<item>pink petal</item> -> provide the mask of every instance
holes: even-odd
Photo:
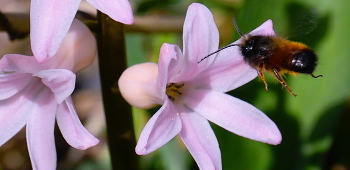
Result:
[[[87,130],[81,123],[78,117],[72,101],[71,97],[68,97],[63,103],[58,106],[57,115],[56,113],[57,123],[61,131],[63,136],[68,143],[73,147],[79,149],[84,150],[99,143],[99,140],[96,138],[89,132]]]
[[[48,87],[49,87],[54,94],[56,100],[58,104],[60,104],[67,98],[71,95],[75,87],[75,81],[76,77],[74,73],[68,70],[62,69],[52,69],[50,70],[45,70],[38,72],[34,74],[33,75],[41,78],[43,83]]]
[[[73,71],[74,73],[90,65],[93,61],[96,55],[97,48],[96,44],[96,40],[91,31],[87,28],[85,24],[78,20],[74,19],[72,24],[58,51],[51,59],[44,63],[47,66],[52,69],[58,68],[63,69],[67,69]]]
[[[39,109],[34,107],[35,103],[37,100],[37,96],[44,86],[40,81],[40,79],[30,77],[32,78],[21,91],[8,98],[4,100],[0,100],[0,139],[0,146],[2,145],[16,134],[20,130],[22,129],[27,122],[27,115],[33,112],[39,111],[37,110]]]
[[[32,78],[31,74],[16,73],[12,73],[10,74],[0,74],[0,100],[4,100],[9,98],[17,93],[27,86],[29,82]]]
[[[250,81],[255,78],[257,74],[256,70],[245,63],[244,58],[241,53],[240,47],[236,46],[232,46],[221,51],[216,54],[211,56],[205,60],[198,64],[201,65],[205,65],[201,63],[211,58],[211,59],[215,59],[212,64],[208,67],[196,77],[191,81],[196,83],[197,87],[211,89],[222,92],[226,92],[234,89]],[[250,35],[268,35],[272,36],[276,34],[273,29],[273,25],[272,20],[268,20],[248,34]],[[245,39],[242,38],[232,43],[233,44],[240,44]]]
[[[42,63],[53,56],[59,48],[71,25],[73,19],[78,9],[81,0],[32,0],[31,3],[30,17],[31,23],[30,27],[31,37],[31,44],[33,53],[36,58],[38,62]]]
[[[261,25],[249,33],[247,34],[252,35],[259,35],[270,36],[274,36],[275,34],[273,27],[273,23],[271,19],[270,19],[266,21]]]
[[[158,95],[159,95],[161,99],[165,100],[167,98],[165,94],[166,86],[167,83],[172,81],[168,79],[170,79],[178,74],[179,69],[180,65],[179,65],[177,60],[183,58],[182,55],[181,51],[178,46],[172,44],[164,43],[161,48],[160,51],[159,59],[158,64],[158,69],[157,86],[159,90],[160,90]]]
[[[56,152],[54,136],[55,116],[57,105],[55,101],[51,91],[47,88],[42,88],[36,99],[31,111],[30,115],[28,116],[27,127],[27,143],[33,169],[56,169]]]
[[[163,88],[158,88],[157,84],[158,70],[158,65],[150,62],[145,62],[147,63],[142,63],[134,65],[126,69],[119,78],[118,83],[119,90],[124,99],[131,105],[138,108],[146,109],[153,108],[158,105],[162,105],[164,102],[166,96],[164,90],[165,84]]]
[[[201,64],[197,64],[198,61],[210,53],[218,49],[219,41],[219,35],[218,30],[214,21],[213,16],[209,9],[203,5],[198,3],[194,3],[189,6],[186,16],[183,31],[183,46],[184,62],[180,64],[182,64],[183,69],[180,74],[178,80],[188,80],[196,76],[200,72],[204,70],[208,65],[210,65],[215,58],[209,58]]]
[[[275,145],[279,144],[281,141],[281,134],[274,122],[269,119],[265,114],[253,106],[245,102],[226,94],[219,92],[209,90],[201,89],[196,90],[195,89],[184,92],[182,95],[183,102],[190,108],[207,119],[220,126],[238,135],[254,140]]]
[[[168,100],[166,100],[162,107],[158,110],[156,114],[152,116],[152,117],[147,123],[140,135],[137,145],[135,149],[136,153],[140,155],[145,155],[154,151],[162,146],[169,141],[176,135],[180,132],[182,124],[177,112],[172,103]]]
[[[225,92],[232,90],[245,84],[253,79],[257,76],[257,71],[249,65],[245,63],[245,62],[238,47],[231,47],[221,51],[217,55],[211,57],[216,57],[212,64],[208,67],[196,77],[191,80],[198,88],[212,89],[216,91]],[[200,66],[203,63],[199,63]]]
[[[34,73],[42,70],[55,69],[59,68],[66,69],[76,72],[90,65],[94,59],[96,52],[96,41],[90,30],[80,21],[74,20],[70,29],[62,44],[57,52],[53,58],[42,64],[38,63],[33,56],[27,56],[16,54],[8,54],[1,58],[0,63],[0,72],[13,72]]]
[[[0,61],[0,73],[7,72],[27,73],[33,73],[37,72],[41,70],[48,69],[47,65],[43,64],[39,64],[34,57],[30,56],[26,56],[17,54],[7,54],[3,56]]]
[[[208,121],[204,118],[196,113],[192,112],[187,112],[180,115],[183,125],[180,135],[184,143],[197,163],[200,169],[203,170],[207,169],[208,170],[214,170],[212,169],[218,170],[222,169],[221,155],[217,139]]]
[[[110,17],[116,21],[126,24],[133,24],[134,20],[133,14],[132,11],[131,6],[128,0],[87,0],[89,3],[102,12],[106,14]]]
[[[183,63],[184,59],[181,49],[176,45],[169,44],[164,43],[163,45],[165,46],[165,44],[167,45],[168,54],[163,54],[161,53],[159,61],[160,60],[165,60],[162,58],[167,58],[165,57],[172,58],[172,60],[171,61],[167,63],[167,68],[166,68],[168,72],[167,83],[172,82],[174,82],[174,79],[176,79],[183,66],[184,65],[180,65]],[[161,51],[162,53],[162,48]],[[172,55],[169,55],[170,54]]]

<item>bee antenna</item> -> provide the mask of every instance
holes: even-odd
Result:
[[[223,47],[214,52],[211,53],[203,58],[198,62],[196,63],[199,63],[206,59],[207,58],[213,55],[214,54],[218,53],[219,52],[224,49],[234,46],[239,46],[239,44],[230,44],[228,45]]]
[[[218,53],[219,52],[224,49],[228,48],[229,47],[236,46],[240,46],[240,44],[230,44],[228,45],[223,47],[212,53],[211,53],[200,60],[198,63],[202,62],[202,61],[211,56],[214,54]],[[246,38],[241,32],[236,22],[235,17],[232,17],[232,21],[236,30],[240,35],[241,37]]]
[[[232,17],[232,21],[236,30],[240,35],[241,37],[245,37],[240,30],[236,22],[236,20],[234,16]]]
[[[318,75],[316,76],[312,74],[310,75],[314,78],[323,77],[323,75]]]

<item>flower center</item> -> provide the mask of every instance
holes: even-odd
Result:
[[[181,90],[180,92],[181,88],[185,85],[182,83],[168,83],[166,86],[166,93],[169,99],[173,101],[175,101],[175,97],[176,98],[182,94]]]

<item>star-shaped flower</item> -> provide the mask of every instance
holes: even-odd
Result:
[[[217,170],[222,169],[221,160],[221,155],[218,142],[208,120],[236,134],[250,139],[275,145],[280,143],[281,135],[276,125],[263,113],[252,105],[224,93],[240,86],[250,81],[257,76],[257,71],[245,63],[238,47],[233,47],[223,50],[214,56],[210,57],[198,64],[199,60],[214,51],[218,50],[219,34],[211,13],[206,7],[200,4],[194,3],[188,8],[183,30],[183,54],[178,46],[170,44],[162,44],[158,65],[151,63],[139,64],[131,67],[123,73],[119,81],[119,86],[122,94],[128,102],[135,106],[147,107],[153,104],[161,104],[162,106],[148,122],[141,133],[136,148],[136,154],[144,155],[154,151],[166,143],[178,134],[196,161],[200,169]],[[271,19],[250,33],[256,35],[274,35]],[[241,39],[233,43],[240,43]]]
[[[8,54],[3,56],[0,61],[0,147],[26,125],[26,129],[27,143],[33,169],[41,169],[50,170],[56,169],[56,151],[54,137],[55,118],[63,136],[70,145],[78,149],[86,149],[97,144],[99,140],[90,134],[81,123],[75,110],[72,100],[70,96],[74,89],[75,85],[75,75],[74,73],[89,65],[92,61],[96,53],[96,42],[92,34],[86,26],[79,21],[74,21],[70,30],[61,47],[55,57],[40,65],[33,56],[25,56],[17,54]]]
[[[56,53],[58,49],[69,29],[80,4],[81,0],[31,0],[30,19],[30,28],[31,44],[33,53],[35,57],[39,63],[43,63],[50,58]],[[134,20],[130,4],[128,0],[86,0],[93,6],[113,19],[117,21],[121,22],[125,24],[132,24]]]

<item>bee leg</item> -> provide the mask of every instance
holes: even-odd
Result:
[[[276,68],[272,68],[272,70],[275,76],[280,83],[294,96],[296,97],[297,96],[288,85],[282,78],[279,74],[277,69]]]
[[[268,91],[270,91],[268,89],[268,85],[266,81],[265,77],[262,71],[263,70],[258,69],[260,70],[257,70],[258,75],[264,83],[265,85],[265,90]]]
[[[323,77],[323,75],[318,75],[316,76],[311,73],[310,75],[314,78]]]

